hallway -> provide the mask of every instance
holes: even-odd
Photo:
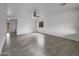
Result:
[[[30,33],[32,34],[24,35],[20,35],[13,37],[9,40],[7,39],[3,47],[2,54],[0,55],[5,56],[75,56],[79,55],[79,42],[64,38],[53,36],[47,34],[39,33]]]

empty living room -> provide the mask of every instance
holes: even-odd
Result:
[[[0,3],[0,56],[79,56],[79,3]]]

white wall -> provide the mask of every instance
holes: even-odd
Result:
[[[6,4],[0,4],[0,53],[1,51],[4,43],[6,36],[5,38],[6,30],[6,20],[5,22],[6,18],[5,20],[6,8]]]
[[[78,27],[79,23],[78,24],[79,20],[79,9],[78,9],[74,8],[76,9],[71,9],[64,11],[52,14],[49,18],[47,15],[45,22],[45,26],[44,24],[45,27],[41,30],[37,30],[40,32],[41,32],[53,35],[67,38],[79,41],[79,25]]]
[[[44,16],[43,11],[41,4],[35,4],[31,3],[29,4],[25,3],[27,4],[17,4],[17,10],[19,10],[15,13],[17,13],[18,24],[17,22],[17,33],[18,35],[22,34],[26,34],[34,32],[34,30],[38,30],[38,28],[35,28],[34,25],[34,18],[32,18],[33,16],[34,9],[37,9],[37,15],[42,17],[39,18],[35,20],[40,20],[44,19],[45,14]]]
[[[34,5],[36,4],[18,4],[18,5],[17,9],[18,7],[17,11],[18,9],[17,14],[17,20],[18,18],[17,25],[17,33],[18,35],[23,34],[27,34],[33,32],[33,21],[32,17],[33,15],[33,11],[35,6]]]

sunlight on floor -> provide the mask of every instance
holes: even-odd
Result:
[[[45,43],[45,36],[42,34],[38,33],[34,33],[35,36],[36,34],[36,40],[38,45],[38,49],[34,54],[34,55],[41,56],[42,55],[43,56],[47,55],[45,53],[44,47]]]
[[[37,33],[33,33],[26,36],[27,37],[35,36],[36,38],[36,39],[38,46],[43,47],[45,43],[45,36],[43,34]]]
[[[10,33],[6,33],[7,37],[6,42],[8,46],[10,43]]]
[[[36,48],[34,48],[34,50],[37,50],[32,54],[35,55],[40,56],[41,55],[45,56],[46,55],[45,52],[44,48],[45,42],[45,36],[43,34],[37,33],[33,33],[26,36],[28,37],[32,37],[33,35],[36,39],[35,38],[36,42],[36,43],[38,47]],[[33,50],[33,49],[32,49],[32,50]]]
[[[44,47],[45,41],[44,35],[40,34],[37,33],[37,37],[36,35],[37,39],[37,43],[39,46],[40,47]]]

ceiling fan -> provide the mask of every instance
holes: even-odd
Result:
[[[34,8],[33,17],[38,17],[39,18],[41,16],[37,16],[37,10],[35,9]]]
[[[67,4],[65,3],[61,3],[60,6],[65,6]]]

